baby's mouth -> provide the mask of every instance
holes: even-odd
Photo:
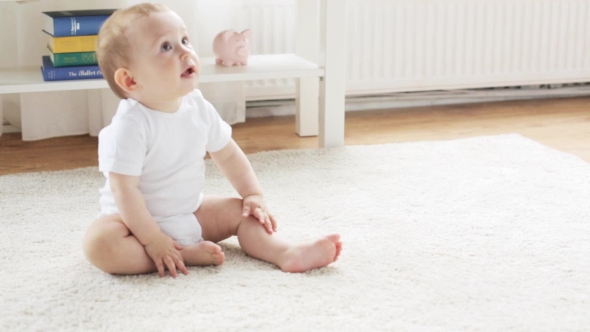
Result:
[[[185,78],[189,78],[194,76],[196,73],[195,67],[193,66],[192,66],[187,69],[181,74],[181,77]]]

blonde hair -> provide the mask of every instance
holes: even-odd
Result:
[[[100,29],[98,36],[96,53],[101,70],[111,89],[118,97],[123,99],[127,98],[124,90],[119,87],[115,81],[115,72],[120,68],[128,67],[131,60],[129,56],[130,52],[130,44],[126,34],[127,30],[137,19],[148,16],[153,13],[169,11],[170,9],[162,4],[143,3],[115,11],[105,22]]]

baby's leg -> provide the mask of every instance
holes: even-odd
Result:
[[[98,268],[108,273],[115,274],[143,274],[157,271],[155,264],[147,254],[142,244],[134,237],[118,215],[108,215],[98,219],[89,226],[84,239],[84,252],[89,261]],[[180,252],[186,265],[217,265],[223,263],[224,257],[219,246],[210,242],[202,242],[193,246],[184,247]]]
[[[241,214],[243,209],[242,200],[234,198],[223,198],[206,196],[200,208],[195,213],[203,229],[203,238],[208,241],[217,242],[227,238],[233,235],[237,235],[241,246],[245,252],[254,257],[278,265],[284,272],[303,272],[308,270],[325,266],[335,261],[341,252],[342,246],[339,235],[335,234],[322,237],[312,242],[296,244],[286,240],[276,233],[268,234],[263,226],[254,217],[243,218]]]

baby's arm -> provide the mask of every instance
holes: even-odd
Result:
[[[182,248],[168,236],[162,233],[157,223],[153,219],[146,206],[145,201],[139,189],[139,176],[131,176],[110,172],[109,175],[110,186],[123,221],[130,231],[145,248],[146,252],[154,262],[159,272],[160,276],[164,276],[164,263],[172,275],[176,278],[176,267],[185,274],[189,274],[184,264],[182,257],[178,251]]]
[[[216,152],[210,153],[212,159],[225,176],[244,200],[244,207],[243,216],[246,217],[251,214],[259,220],[266,228],[269,233],[276,231],[276,222],[273,216],[269,212],[263,200],[263,196],[261,187],[251,166],[246,156],[232,138],[230,142],[222,149]]]

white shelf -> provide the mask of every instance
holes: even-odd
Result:
[[[294,54],[267,54],[263,55],[251,55],[247,66],[226,67],[215,65],[215,58],[201,58],[201,74],[199,82],[204,83],[254,80],[311,77],[324,77],[324,69],[312,62],[306,60]],[[0,94],[71,90],[96,89],[108,88],[107,82],[103,79],[74,80],[45,82],[42,76],[40,66],[9,69],[0,69]]]
[[[324,69],[318,65],[294,54],[266,54],[264,55],[253,55],[249,57],[247,66],[224,67],[215,64],[215,58],[205,58],[201,60],[201,75],[200,82],[204,83],[234,81],[249,80],[272,79],[309,77],[324,77]]]

